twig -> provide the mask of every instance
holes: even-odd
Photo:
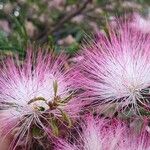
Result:
[[[43,38],[42,38],[39,40],[41,44],[42,43],[47,42],[47,38],[49,34],[53,34],[55,31],[59,30],[59,27],[60,29],[63,25],[74,17],[80,14],[92,0],[85,0],[83,4],[79,5],[80,4],[76,4],[80,6],[76,8],[78,9],[75,9],[74,11],[67,13],[69,15],[67,15],[54,25],[53,24],[53,28],[48,31],[47,32],[42,35],[44,35]]]

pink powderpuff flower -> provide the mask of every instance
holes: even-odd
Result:
[[[130,28],[130,26],[128,22],[121,23],[120,24],[118,20],[118,26],[114,28],[110,26],[108,29],[108,34],[99,33],[95,39],[87,46],[83,46],[83,50],[82,55],[84,59],[78,65],[78,69],[80,69],[82,73],[82,77],[79,81],[86,92],[85,95],[85,100],[93,103],[93,105],[106,104],[110,106],[115,103],[119,107],[126,109],[133,110],[134,113],[139,114],[139,107],[143,107],[145,109],[150,109],[150,103],[149,99],[150,93],[150,75],[149,77],[150,71],[150,35],[144,34],[139,31],[135,29]]]
[[[71,142],[68,142],[64,140],[60,139],[57,140],[59,141],[55,144],[56,146],[55,150],[83,150],[81,149],[86,150],[101,150],[102,148],[102,141],[100,132],[99,127],[103,127],[101,126],[104,125],[104,120],[98,122],[98,119],[97,121],[91,116],[84,118],[86,121],[83,123],[81,123],[81,127],[83,132],[81,134],[80,132],[82,131],[76,131],[79,132],[79,139],[76,140],[79,140],[74,143],[76,144],[71,144]]]
[[[83,146],[82,146],[84,150],[114,150],[118,149],[118,145],[122,136],[124,136],[125,132],[127,132],[127,125],[123,122],[119,120],[115,119],[110,120],[108,119],[100,118],[102,119],[96,118],[95,120],[92,116],[88,116],[85,123],[85,127],[84,125],[82,129],[83,132],[81,138],[83,142]]]
[[[150,136],[148,134],[150,133],[142,133],[139,135],[134,136],[132,135],[129,136],[128,134],[128,137],[122,137],[120,141],[120,143],[118,147],[119,150],[128,150],[126,149],[131,150],[149,150],[150,148],[150,144],[149,140]]]
[[[135,28],[140,31],[144,33],[150,33],[150,16],[149,16],[145,18],[143,17],[139,14],[135,13],[133,16],[133,21],[132,19],[130,26],[131,24],[131,27]]]
[[[110,125],[110,120],[104,119],[95,119],[91,116],[84,118],[85,122],[81,125],[82,130],[80,131],[78,131],[80,136],[79,137],[75,143],[75,144],[72,145],[72,144],[63,140],[58,140],[58,142],[56,144],[56,150],[65,150],[67,146],[68,149],[66,150],[112,150],[116,148],[124,129],[124,125],[122,128],[122,123],[120,123],[114,120],[114,122],[112,121]],[[80,133],[81,132],[83,133]]]
[[[52,131],[57,131],[56,122],[60,120],[60,124],[64,120],[63,126],[67,126],[71,125],[71,118],[77,118],[82,105],[78,98],[76,94],[77,89],[74,88],[74,81],[77,75],[77,71],[72,69],[65,69],[65,65],[67,57],[63,54],[60,54],[56,57],[54,54],[47,51],[43,53],[39,48],[38,51],[34,52],[32,50],[28,50],[25,59],[22,63],[17,56],[8,58],[1,63],[0,78],[0,118],[1,144],[6,136],[10,134],[14,134],[14,138],[10,145],[9,150],[15,150],[19,144],[23,142],[25,149],[29,149],[28,146],[30,146],[29,140],[33,135],[36,139],[44,136]]]
[[[56,141],[54,150],[80,150],[79,147],[77,147],[74,143],[74,145],[70,143],[67,141],[61,139],[57,139],[57,143]]]
[[[138,135],[133,132],[132,131],[125,123],[119,120],[113,119],[115,120],[99,119],[95,119],[91,116],[87,118],[85,123],[82,127],[82,134],[80,130],[80,134],[79,132],[80,137],[76,143],[76,146],[70,142],[69,142],[62,140],[57,140],[60,141],[56,143],[56,147],[55,150],[128,150],[146,150],[150,149],[150,143],[149,139],[150,137],[146,131],[143,132]]]

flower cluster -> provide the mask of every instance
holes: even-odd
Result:
[[[57,55],[50,51],[38,49],[33,51],[33,47],[27,50],[26,55],[22,61],[18,56],[11,56],[0,62],[0,145],[4,145],[5,141],[10,137],[10,143],[7,149],[12,150],[22,149],[25,150],[40,149],[45,150],[49,149],[60,150],[150,150],[150,128],[149,126],[150,112],[150,32],[144,32],[130,22],[117,20],[115,26],[108,26],[106,33],[99,32],[91,42],[83,47],[82,50],[70,65],[66,55],[63,53]]]
[[[142,133],[136,134],[131,130],[126,123],[119,120],[114,119],[110,120],[106,119],[101,119],[97,118],[95,119],[91,116],[85,118],[85,120],[82,127],[82,131],[80,134],[80,136],[76,142],[76,145],[71,143],[69,140],[65,141],[63,139],[61,140],[59,139],[56,143],[56,149],[54,150],[149,150],[150,148],[150,141],[146,138],[150,138],[148,133],[145,131],[140,132]]]

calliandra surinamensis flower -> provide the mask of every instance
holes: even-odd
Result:
[[[84,88],[87,92],[85,99],[93,103],[93,105],[100,106],[103,104],[108,104],[108,106],[115,103],[119,109],[124,110],[133,110],[134,114],[139,114],[139,108],[146,109],[150,110],[150,41],[150,35],[144,34],[139,31],[135,29],[130,28],[129,22],[119,23],[114,29],[111,25],[108,29],[108,33],[105,34],[101,33],[97,34],[96,39],[87,46],[83,46],[83,50],[82,55],[84,58],[78,67],[81,71],[83,75],[82,81],[79,81]]]
[[[62,140],[58,140],[58,143],[56,143],[56,149],[54,150],[128,150],[149,150],[150,148],[150,143],[149,139],[150,139],[149,133],[145,131],[142,132],[138,134],[134,133],[131,129],[126,123],[121,121],[122,120],[115,119],[111,120],[105,119],[95,119],[91,116],[89,116],[86,120],[84,125],[82,125],[82,129],[81,133],[79,133],[80,136],[75,143],[72,144],[72,140],[71,142]]]
[[[135,13],[133,16],[133,21],[132,19],[130,26],[131,24],[131,27],[135,28],[140,31],[146,34],[149,33],[150,33],[150,16],[144,17],[143,17],[139,14]]]
[[[72,69],[65,69],[66,57],[64,54],[59,54],[58,56],[54,56],[54,54],[47,51],[43,53],[40,49],[34,53],[32,50],[28,50],[26,56],[25,60],[21,63],[18,57],[11,57],[1,62],[0,79],[0,128],[2,139],[6,139],[4,138],[9,134],[14,134],[14,137],[9,149],[14,149],[23,142],[26,150],[30,145],[29,141],[30,137],[34,137],[37,140],[44,137],[48,134],[58,135],[58,129],[61,123],[67,127],[71,126],[71,118],[78,117],[78,114],[81,108],[81,104],[78,99],[75,95],[76,89],[73,88],[74,80],[75,76],[77,75],[75,69],[72,74]]]

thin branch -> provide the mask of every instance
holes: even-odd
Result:
[[[74,17],[80,14],[87,6],[92,0],[86,0],[80,5],[78,4],[76,5],[80,7],[77,7],[74,11],[67,13],[69,15],[67,15],[54,25],[53,24],[53,28],[48,31],[47,32],[47,33],[42,34],[44,35],[43,38],[40,39],[40,42],[43,43],[47,41],[47,38],[49,34],[52,34],[56,31],[60,29],[63,25]]]

